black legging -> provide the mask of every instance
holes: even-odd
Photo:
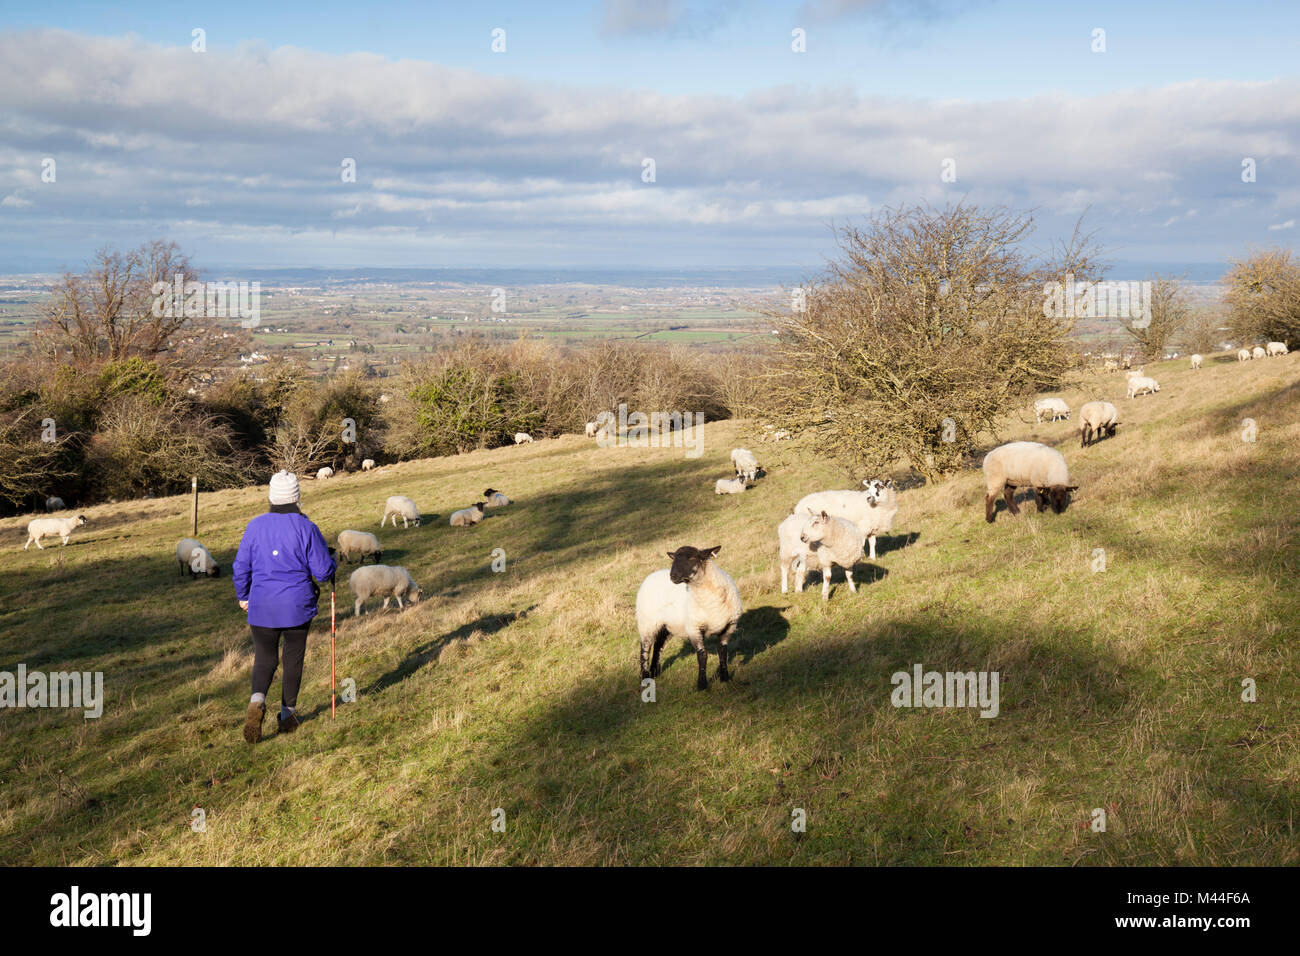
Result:
[[[281,636],[284,643],[283,655],[282,706],[295,709],[301,680],[310,621],[297,627],[280,629],[250,625],[255,647],[255,657],[252,675],[252,691],[266,696],[277,669]]]

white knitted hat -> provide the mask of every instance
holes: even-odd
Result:
[[[281,470],[270,479],[269,500],[272,505],[281,505],[298,503],[300,499],[299,481],[296,475],[285,470]]]

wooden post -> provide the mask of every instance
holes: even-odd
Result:
[[[192,476],[192,526],[191,537],[197,538],[198,506],[198,499],[197,476]]]

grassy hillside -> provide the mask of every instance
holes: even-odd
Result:
[[[108,701],[99,720],[60,710],[0,712],[0,864],[261,864],[493,863],[1226,864],[1300,862],[1299,644],[1300,356],[1239,364],[1217,355],[1197,374],[1180,361],[1150,367],[1163,391],[1128,402],[1121,375],[1097,376],[1066,400],[1115,399],[1123,422],[1117,437],[1081,450],[1073,423],[1009,422],[1000,437],[1059,443],[1081,488],[1069,512],[984,521],[980,474],[903,492],[896,531],[858,571],[865,584],[852,596],[837,575],[832,598],[779,593],[775,527],[803,492],[850,482],[808,446],[755,444],[743,422],[707,425],[703,457],[685,460],[679,450],[600,449],[578,437],[402,465],[304,486],[304,510],[331,539],[344,527],[375,530],[387,494],[408,493],[438,519],[381,534],[387,562],[410,568],[427,598],[408,611],[356,618],[340,573],[339,676],[355,679],[360,699],[329,716],[328,592],[309,646],[298,733],[249,746],[240,737],[252,648],[227,572],[244,524],[265,508],[266,487],[203,495],[200,533],[227,573],[219,581],[178,579],[172,548],[189,527],[184,497],[93,508],[69,547],[23,552],[25,518],[0,521],[0,669],[103,670]],[[738,581],[747,609],[733,647],[734,681],[696,692],[694,654],[672,641],[655,703],[640,702],[633,603],[638,583],[679,545],[723,546],[718,560]],[[997,670],[1001,676],[1001,715],[983,720],[972,710],[894,709],[889,675],[919,663],[929,670]],[[715,497],[711,486],[739,442],[755,448],[771,475],[741,497]],[[474,529],[450,529],[445,518],[491,484],[518,502]],[[1088,829],[1093,807],[1108,808],[1107,832]],[[1244,677],[1258,682],[1258,702],[1240,700]],[[807,833],[791,832],[792,809],[807,811]],[[190,830],[192,807],[206,810],[206,833]],[[1242,442],[1241,421],[1255,419],[1259,441]],[[490,571],[493,549],[506,550],[506,572]],[[1091,571],[1095,548],[1106,549],[1107,571]],[[505,810],[506,832],[492,832],[493,808]]]

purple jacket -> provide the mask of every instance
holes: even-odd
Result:
[[[293,628],[308,622],[317,614],[318,590],[310,579],[327,580],[336,571],[336,561],[330,556],[323,534],[307,517],[299,513],[268,512],[255,517],[247,526],[232,566],[236,598],[249,601],[248,621],[251,625],[274,628]]]

